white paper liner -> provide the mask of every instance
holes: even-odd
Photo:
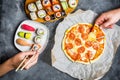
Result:
[[[112,63],[112,61],[116,52],[118,45],[119,47],[120,39],[120,27],[119,27],[116,25],[114,25],[113,29],[103,29],[105,33],[106,37],[106,42],[105,47],[103,53],[98,60],[97,60],[93,63],[92,64],[88,64],[74,63],[69,60],[64,53],[61,47],[63,38],[64,36],[64,34],[66,30],[67,29],[73,25],[80,23],[92,23],[97,15],[97,14],[91,11],[92,10],[84,11],[84,12],[80,10],[79,10],[72,14],[69,14],[58,26],[56,30],[55,41],[54,48],[53,46],[52,53],[52,66],[53,66],[59,70],[68,74],[75,78],[86,80],[96,80],[94,79],[98,80],[98,78],[100,78],[105,75],[105,74],[109,69]]]

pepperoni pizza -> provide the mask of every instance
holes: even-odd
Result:
[[[103,53],[105,42],[105,35],[103,31],[99,28],[100,27],[96,25],[92,28],[92,24],[84,24],[79,23],[69,28],[65,33],[62,43],[62,48],[67,57],[74,62],[78,62],[86,64],[93,62],[97,59],[98,59],[101,54]],[[92,31],[90,30],[92,29]]]

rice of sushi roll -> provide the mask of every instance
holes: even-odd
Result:
[[[43,0],[42,3],[44,7],[50,7],[51,5],[51,4],[50,0]]]
[[[38,15],[40,18],[44,18],[46,15],[46,14],[45,10],[40,10],[38,11]]]
[[[69,2],[68,3],[71,8],[75,8],[77,5],[77,4],[76,0],[69,0]]]
[[[58,12],[54,15],[58,18],[60,18],[62,16],[61,13],[62,12]]]
[[[38,28],[36,32],[38,36],[39,35],[43,35],[44,34],[44,30],[40,28]]]
[[[67,10],[68,8],[68,4],[66,0],[60,0],[63,10]]]
[[[54,12],[51,7],[46,7],[45,9],[48,15],[50,15],[54,14]]]
[[[40,0],[37,0],[36,3],[38,10],[42,9],[43,8]]]
[[[53,4],[53,11],[56,12],[61,11],[61,6],[59,4],[55,4],[54,6]]]
[[[29,5],[28,3],[28,9],[29,11],[33,11],[33,12],[37,11],[36,5],[34,3],[30,3]]]
[[[35,12],[30,12],[30,16],[32,20],[36,20],[37,18],[37,16]]]
[[[51,19],[52,18],[48,15],[46,16],[45,17],[45,21],[50,21]]]
[[[36,43],[40,43],[41,41],[41,36],[35,36],[34,41]]]
[[[55,4],[59,4],[59,0],[52,0],[52,4],[54,5]]]

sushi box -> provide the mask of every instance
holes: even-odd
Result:
[[[60,19],[65,17],[66,16],[70,13],[74,11],[78,4],[78,1],[80,0],[26,0],[25,3],[25,11],[29,18],[32,20],[40,22],[45,22],[49,21],[47,22],[52,22]]]
[[[44,50],[47,45],[47,43],[49,39],[49,30],[45,25],[35,21],[30,20],[26,20],[22,22],[18,27],[15,34],[14,40],[14,44],[18,50],[23,51],[27,51],[31,50],[31,49],[33,45],[37,45],[40,51],[40,53]]]

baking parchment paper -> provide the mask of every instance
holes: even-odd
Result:
[[[62,45],[62,40],[64,36],[64,34],[66,30],[67,29],[73,25],[77,24],[78,23],[93,23],[97,15],[97,14],[90,10],[85,11],[79,10],[78,9],[75,13],[71,14],[68,15],[58,26],[56,30],[55,41],[55,42],[54,46],[51,52],[52,54],[52,66],[63,72],[64,72],[70,75],[75,78],[86,80],[95,80],[95,79],[97,80],[103,77],[105,74],[109,69],[112,63],[112,61],[114,57],[118,46],[119,46],[120,42],[120,27],[116,25],[111,29],[103,29],[104,33],[105,31],[106,38],[106,42],[105,47],[103,53],[98,60],[91,64],[83,64],[74,62],[74,63],[69,60],[65,55],[61,47]]]

